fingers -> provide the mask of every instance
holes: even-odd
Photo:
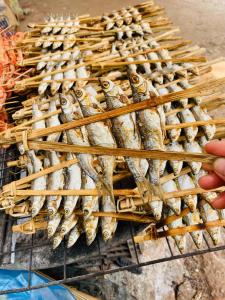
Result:
[[[220,141],[216,140],[210,142],[205,145],[205,151],[208,153],[213,154],[219,156],[225,156],[225,140]]]
[[[216,159],[213,165],[214,169],[214,172],[221,178],[225,181],[225,158],[220,158]]]
[[[223,192],[216,198],[215,199],[211,204],[215,209],[224,209],[225,207],[225,192]]]
[[[217,174],[213,173],[210,173],[209,175],[203,176],[199,179],[199,183],[200,187],[207,190],[208,189],[212,189],[217,188],[224,185],[224,180],[220,178]]]

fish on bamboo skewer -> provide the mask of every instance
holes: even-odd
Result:
[[[209,203],[204,200],[201,200],[199,203],[200,210],[200,214],[203,221],[203,222],[207,222],[214,221],[218,220],[219,218],[218,212],[214,209],[213,209]],[[214,244],[215,245],[217,245],[219,243],[221,238],[220,227],[211,227],[213,228],[208,228],[207,230]]]
[[[74,214],[72,214],[69,218],[62,220],[61,224],[56,232],[53,236],[53,249],[55,249],[59,246],[63,239],[65,235],[67,235],[76,225],[78,221],[78,216]]]
[[[65,176],[66,178],[66,184],[65,188],[69,190],[74,190],[78,189],[78,191],[81,187],[82,182],[81,181],[81,169],[78,163],[76,163],[66,168]],[[63,209],[64,207],[65,218],[66,218],[70,217],[74,210],[76,206],[79,196],[65,196],[64,198]],[[66,160],[70,160],[75,158],[75,155],[71,153],[67,153]]]
[[[48,128],[51,127],[57,126],[61,124],[59,118],[58,114],[54,115],[53,115],[46,119],[46,124]],[[46,140],[50,142],[58,142],[61,135],[61,132],[55,132],[57,133],[53,133],[49,135],[48,135]],[[53,112],[57,110],[56,104],[56,100],[53,98],[54,99],[50,99],[49,107],[48,112],[49,113]]]
[[[211,120],[211,118],[207,112],[205,108],[205,110],[203,109],[199,106],[195,106],[191,108],[191,110],[197,122],[198,121],[202,120],[205,121]],[[207,124],[209,125],[205,125],[201,126],[206,136],[209,140],[213,138],[215,134],[216,130],[216,126],[212,124]]]
[[[185,151],[189,152],[198,153],[202,153],[202,150],[197,141],[187,142],[186,140],[184,143],[184,147]],[[188,162],[188,163],[194,174],[198,174],[202,166],[202,163],[200,162],[190,161],[192,162]]]
[[[170,159],[169,163],[171,167],[172,168],[175,175],[179,175],[181,171],[183,166],[183,162],[181,161],[171,161]],[[169,151],[176,151],[180,152],[184,151],[183,145],[178,142],[172,142],[166,145],[166,149]]]
[[[185,108],[185,109],[181,111],[178,113],[183,123],[184,122],[195,122],[195,119],[193,114],[190,110]],[[189,142],[193,142],[198,132],[198,127],[196,127],[190,126],[192,127],[188,127],[184,128],[184,132],[186,137]]]
[[[39,212],[43,206],[45,202],[46,197],[45,196],[41,196],[35,195],[37,196],[31,196],[29,200],[31,201],[32,208],[31,209],[32,217],[36,216]],[[27,153],[32,163],[33,167],[33,172],[36,173],[42,171],[43,169],[42,163],[40,159],[38,158],[33,150],[31,150],[27,152]],[[32,181],[31,184],[31,188],[35,190],[45,190],[47,186],[47,180],[46,176],[40,176]]]
[[[47,228],[48,238],[51,238],[55,233],[57,229],[58,228],[63,216],[60,212],[57,212],[53,217],[49,219]]]
[[[80,218],[77,223],[74,227],[70,232],[68,238],[67,244],[67,248],[71,248],[76,242],[80,236],[83,232],[84,231],[83,226],[83,222]]]
[[[202,222],[199,211],[197,210],[193,211],[195,212],[190,212],[185,216],[183,218],[184,223],[188,225],[188,226],[193,225],[201,224]],[[202,230],[198,230],[200,231],[194,231],[190,233],[191,236],[197,248],[200,249],[202,245],[203,239],[203,235]]]
[[[142,149],[141,140],[139,132],[137,128],[136,122],[136,118],[134,113],[119,116],[112,119],[112,129],[115,137],[119,146],[120,147],[138,149]],[[152,192],[152,188],[150,183],[145,177],[145,170],[143,170],[143,165],[141,164],[141,160],[136,158],[126,157],[125,160],[128,166],[128,167],[134,178],[141,196],[144,202],[145,202],[151,199]],[[130,103],[129,99],[124,93],[122,89],[111,81],[108,79],[104,78],[100,80],[102,88],[106,98],[106,104],[108,109],[113,109],[126,106]]]
[[[86,128],[91,145],[98,146],[103,146],[107,147],[116,148],[117,146],[114,139],[110,129],[109,125],[102,122],[96,122],[90,124],[86,126]],[[111,191],[111,196],[102,196],[102,202],[103,210],[106,206],[108,211],[109,207],[112,211],[116,211],[116,208],[113,193],[113,173],[115,166],[115,157],[111,156],[104,155],[102,156],[98,156],[98,159],[102,168],[103,178],[104,182],[106,182],[109,187]],[[95,97],[91,95],[83,89],[75,89],[74,92],[77,100],[79,101],[82,112],[85,117],[98,114],[102,112],[103,110],[98,102]],[[115,231],[116,225],[116,220],[113,218],[106,218],[102,219],[102,223],[103,237],[105,241],[111,238]],[[110,232],[110,228],[112,228],[112,232]]]
[[[173,238],[175,242],[177,247],[182,254],[185,250],[186,246],[186,236],[184,235],[174,235]],[[184,227],[184,225],[182,221],[182,217],[181,217],[177,219],[169,224],[168,223],[168,228],[171,229],[180,228]],[[171,209],[166,212],[166,217],[172,216],[174,214],[172,210]]]
[[[181,191],[182,190],[191,189],[195,188],[195,184],[192,178],[187,174],[183,174],[185,175],[182,175],[177,178],[176,179],[177,184]],[[183,197],[182,198],[187,206],[188,206],[191,212],[194,212],[196,209],[198,200],[197,195],[187,195]]]
[[[47,189],[51,190],[62,190],[64,187],[64,172],[63,168],[53,172],[48,175]],[[48,213],[50,217],[54,216],[57,212],[61,203],[62,199],[62,195],[61,197],[60,195],[56,196],[51,195],[46,197],[47,199],[47,205]],[[55,151],[51,151],[48,153],[51,166],[54,166],[60,163],[59,154]]]
[[[84,213],[84,223],[83,225],[86,237],[87,245],[90,245],[94,240],[97,234],[97,230],[99,218],[92,215],[90,214],[94,211],[99,211],[99,197],[97,196],[83,196],[82,199],[82,209]],[[94,182],[88,175],[84,174],[82,174],[83,188],[87,189],[91,189],[96,187]],[[104,234],[104,236],[108,236],[112,234],[112,229],[109,228],[110,233]],[[109,224],[112,225],[114,224]],[[107,229],[106,227],[105,230]]]
[[[181,211],[181,198],[170,198],[166,200],[166,205],[177,215],[179,215]],[[177,185],[176,185],[175,181],[171,179],[166,182],[162,184],[162,188],[164,193],[173,192],[178,191]],[[168,174],[166,171],[163,176],[168,175]]]
[[[146,109],[137,112],[136,114],[138,127],[143,141],[144,148],[147,150],[159,150],[163,151],[165,150],[163,142],[163,133],[161,127],[161,123],[159,115],[156,109]],[[140,75],[136,73],[130,73],[129,76],[133,97],[134,102],[139,102],[150,98],[150,90],[148,82]],[[150,180],[156,193],[162,198],[162,191],[160,185],[160,160],[149,160],[149,174]],[[154,201],[150,203],[154,213],[155,218],[160,220],[162,208],[162,201]]]
[[[93,156],[89,154],[77,154],[77,158],[79,162],[80,166],[86,173],[89,176],[93,179],[100,194],[102,193],[102,191],[110,194],[110,188],[107,183],[103,180],[102,176],[95,170]],[[60,93],[60,99],[62,111],[61,118],[63,123],[70,122],[74,120],[83,118],[82,112],[78,102],[71,94],[64,95]],[[88,135],[85,127],[83,125],[82,127],[68,130],[66,131],[68,142],[72,144],[79,145],[89,146]]]

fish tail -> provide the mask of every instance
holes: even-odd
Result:
[[[153,192],[153,187],[151,183],[146,179],[144,177],[144,180],[140,181],[136,181],[136,184],[141,197],[143,201],[143,204],[146,204],[150,202],[152,198]]]
[[[114,198],[113,189],[112,185],[107,182],[101,178],[99,178],[99,180],[96,184],[96,188],[99,194],[99,196],[103,195],[107,195],[110,196],[111,199],[114,203]]]

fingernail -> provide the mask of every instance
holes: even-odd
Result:
[[[213,165],[214,165],[214,170],[218,173],[224,176],[225,176],[225,159],[223,158],[220,158],[216,159]]]

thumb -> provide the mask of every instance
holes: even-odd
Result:
[[[214,171],[219,177],[225,181],[225,158],[219,158],[215,160],[214,165]]]

